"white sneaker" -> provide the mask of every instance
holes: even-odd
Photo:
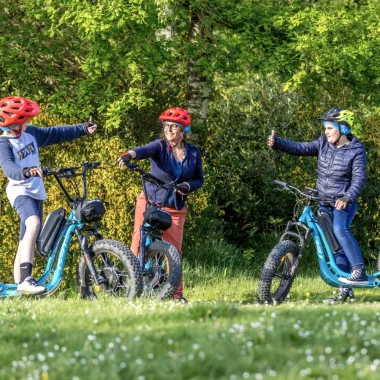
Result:
[[[38,285],[34,279],[30,276],[29,275],[22,283],[18,284],[17,291],[17,292],[25,294],[38,294],[43,293],[46,291],[45,287],[41,286]]]

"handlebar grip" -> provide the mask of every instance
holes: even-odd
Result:
[[[137,164],[129,163],[126,165],[129,170],[134,171],[138,170],[139,168],[139,166]]]
[[[289,185],[285,182],[278,180],[274,180],[273,183],[279,185],[283,186],[284,187],[288,186]]]

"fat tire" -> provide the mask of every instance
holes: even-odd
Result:
[[[160,291],[155,294],[155,298],[159,300],[172,299],[180,283],[182,275],[182,262],[181,257],[177,249],[171,244],[167,242],[163,241],[154,241],[146,247],[145,257],[145,261],[147,261],[152,257],[161,252],[165,256],[168,265],[170,269],[167,280]]]
[[[92,259],[96,259],[97,256],[103,253],[111,253],[119,259],[128,273],[128,276],[130,280],[129,292],[126,296],[129,301],[141,296],[143,289],[142,275],[138,261],[135,255],[124,245],[117,241],[107,239],[102,240],[98,240],[89,247],[89,252]],[[88,267],[82,255],[78,265],[78,281],[80,288],[80,293],[83,298],[96,298],[96,294],[91,286]]]
[[[287,270],[290,270],[296,258],[299,248],[293,241],[287,240],[283,240],[275,246],[269,255],[265,263],[259,280],[258,291],[258,302],[264,304],[278,304],[282,303],[288,294],[292,285],[295,275],[292,276],[287,279],[283,279],[279,282],[279,286],[275,289],[271,291],[272,282],[279,265],[286,260],[285,265]]]

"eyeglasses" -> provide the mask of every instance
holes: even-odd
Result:
[[[165,130],[176,129],[181,128],[181,126],[177,124],[168,124],[167,123],[163,124],[164,131]]]

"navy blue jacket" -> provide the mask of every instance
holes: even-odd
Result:
[[[326,136],[321,137],[315,141],[298,143],[290,140],[286,140],[275,136],[274,148],[296,156],[318,156],[318,176],[316,188],[320,194],[337,195],[341,195],[348,196],[354,202],[356,202],[365,185],[366,177],[366,153],[363,145],[356,137],[348,136],[350,141],[347,145],[337,148],[335,144],[329,143]]]
[[[133,148],[136,154],[136,159],[139,160],[149,158],[151,165],[150,174],[167,183],[174,181],[176,179],[173,173],[168,151],[169,147],[168,143],[161,139],[159,139],[142,146]],[[198,148],[192,144],[186,143],[186,150],[185,157],[182,163],[182,173],[177,182],[187,182],[190,187],[190,193],[202,187],[204,182],[201,153]],[[156,187],[149,183],[146,184],[148,197],[155,202],[160,203],[163,201],[167,190],[161,189],[157,191]],[[180,210],[184,207],[187,197],[177,193],[174,201],[176,209]]]

